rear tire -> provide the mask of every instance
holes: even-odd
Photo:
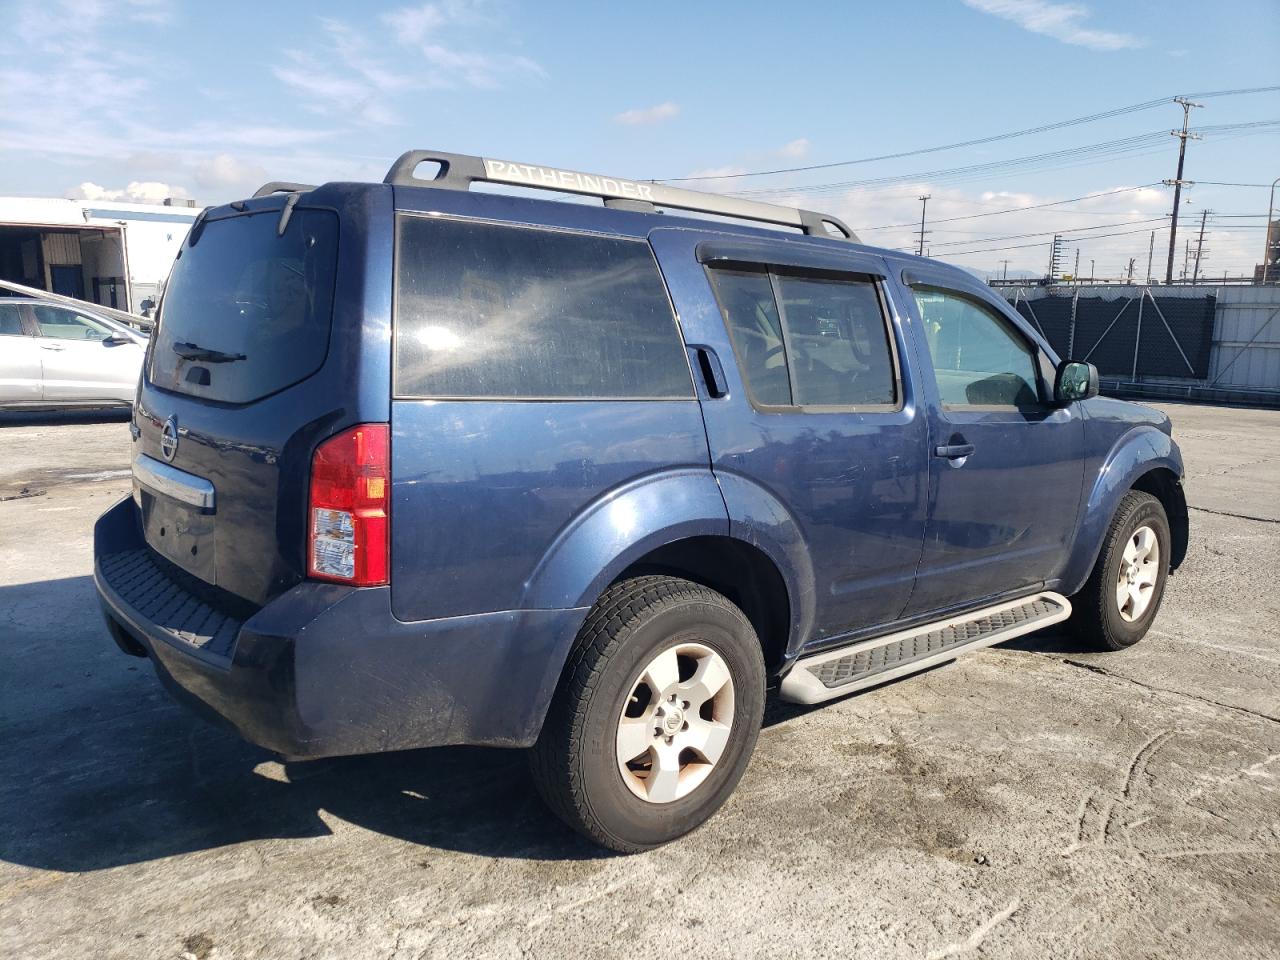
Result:
[[[1106,651],[1119,651],[1135,644],[1146,635],[1159,609],[1167,579],[1171,544],[1170,526],[1163,506],[1152,494],[1131,490],[1122,499],[1110,526],[1094,568],[1086,585],[1073,599],[1072,627],[1081,642],[1093,648]]]
[[[736,787],[753,751],[763,716],[765,671],[760,643],[747,617],[721,594],[698,584],[673,577],[643,576],[616,583],[600,597],[580,630],[538,740],[530,755],[533,778],[545,802],[560,819],[594,842],[618,852],[635,853],[666,843],[700,826],[716,812]]]

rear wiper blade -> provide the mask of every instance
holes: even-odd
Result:
[[[202,347],[194,343],[188,342],[177,342],[172,345],[173,351],[185,359],[195,361],[213,363],[222,363],[233,362],[248,359],[244,353],[229,353]]]

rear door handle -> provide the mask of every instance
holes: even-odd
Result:
[[[975,449],[974,445],[970,443],[961,443],[963,444],[940,445],[935,447],[934,454],[935,456],[952,460],[961,459],[974,453]]]
[[[718,399],[728,395],[728,386],[720,359],[714,349],[705,345],[689,345],[688,350],[695,370],[701,374],[708,396],[713,399]]]

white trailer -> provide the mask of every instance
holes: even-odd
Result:
[[[187,200],[153,204],[44,198],[0,197],[0,279],[129,312],[142,313],[148,300],[155,300],[168,274],[176,253],[200,211]]]

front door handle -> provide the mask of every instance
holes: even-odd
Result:
[[[49,344],[41,344],[41,349],[52,351],[62,351],[65,349],[63,345],[54,343]]]
[[[962,443],[960,444],[940,445],[935,447],[934,455],[945,459],[956,460],[964,458],[974,453],[975,449],[974,445],[970,443]]]

